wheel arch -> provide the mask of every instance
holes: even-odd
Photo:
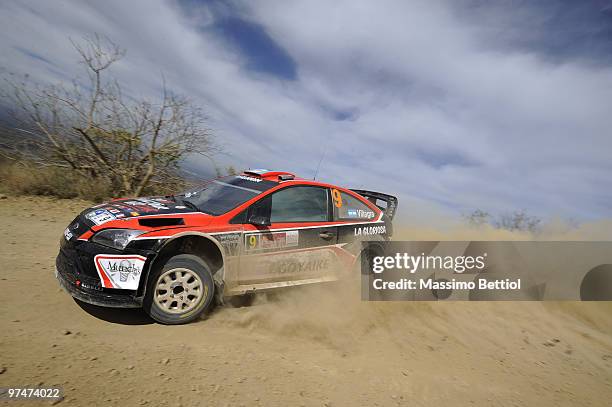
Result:
[[[145,296],[146,292],[146,288],[148,279],[155,267],[161,267],[171,257],[178,254],[190,254],[195,255],[203,259],[210,265],[213,276],[220,270],[222,270],[221,281],[224,281],[225,252],[220,243],[210,234],[199,232],[184,232],[175,235],[165,241],[159,248],[155,257],[152,261],[147,270],[146,278],[142,279],[140,284],[139,295]]]
[[[361,273],[364,271],[364,265],[362,262],[366,259],[371,256],[383,256],[386,250],[386,245],[387,241],[383,240],[377,240],[375,241],[361,242],[361,246],[358,251],[356,255],[353,263],[353,267],[358,267]]]

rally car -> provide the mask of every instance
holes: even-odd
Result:
[[[391,222],[397,207],[397,198],[386,194],[361,190],[351,190],[315,181],[298,178],[292,173],[278,171],[250,170],[238,175],[219,178],[181,194],[162,197],[118,199],[89,208],[77,216],[64,231],[56,261],[56,275],[62,287],[78,300],[97,305],[112,307],[142,307],[156,321],[166,324],[180,324],[194,320],[211,305],[214,299],[220,302],[226,297],[283,287],[333,281],[353,266],[363,250],[362,241],[387,241],[393,232]]]

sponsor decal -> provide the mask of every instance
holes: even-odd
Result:
[[[221,234],[217,235],[213,234],[221,244],[231,244],[238,243],[240,237],[240,233],[239,232],[237,233]]]
[[[276,274],[297,273],[305,273],[325,270],[329,268],[330,264],[329,260],[325,258],[321,258],[317,259],[313,259],[302,261],[295,259],[280,261],[276,262],[271,265],[271,272]]]
[[[368,211],[359,209],[356,210],[357,214],[358,219],[359,218],[370,219],[374,217],[375,215],[376,214],[372,211]]]
[[[299,231],[295,230],[294,231],[290,231],[286,232],[286,242],[287,246],[297,246],[299,242]]]
[[[163,204],[156,200],[145,198],[140,198],[140,199],[124,202],[124,204],[136,207],[141,211],[149,212],[163,210],[168,210],[169,208]]]
[[[386,227],[385,225],[382,225],[378,226],[372,226],[356,227],[354,230],[354,236],[366,236],[371,235],[386,234]]]
[[[66,228],[64,231],[64,236],[66,240],[67,241],[68,241],[73,237],[73,233],[68,229],[70,228]]]
[[[245,243],[247,251],[271,249],[276,249],[297,246],[299,242],[299,230],[292,230],[294,231],[272,232],[249,234],[245,235]]]
[[[258,183],[262,181],[262,180],[258,178],[241,175],[238,175],[237,178],[244,180]]]
[[[329,250],[317,250],[315,251],[289,252],[279,254],[262,256],[256,256],[257,262],[253,263],[249,271],[256,275],[264,275],[307,276],[320,275],[332,272],[337,268],[337,258],[333,251]]]
[[[225,250],[228,256],[237,256],[240,242],[241,233],[233,233],[213,235],[219,242]]]
[[[103,287],[108,288],[112,288],[133,290],[137,289],[142,272],[147,257],[135,255],[108,255],[102,254],[95,256],[94,260],[95,266],[101,281]]]
[[[86,218],[91,221],[96,225],[101,225],[116,218],[112,213],[105,209],[97,209],[92,211],[85,215]]]
[[[90,290],[102,291],[102,287],[101,287],[97,285],[90,284],[82,282],[81,283],[81,287],[86,288]]]
[[[346,217],[350,218],[371,219],[375,216],[375,213],[372,211],[365,210],[353,208],[347,208]]]
[[[100,286],[88,284],[88,283],[81,282],[81,287],[92,290],[101,291],[102,291],[102,288]]]

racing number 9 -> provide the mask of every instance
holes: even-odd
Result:
[[[334,204],[337,208],[341,208],[343,204],[341,194],[338,190],[334,188],[331,192],[332,192],[332,198],[334,202]]]
[[[255,235],[251,235],[250,237],[249,235],[249,246],[252,250],[253,249],[257,246],[257,237]]]

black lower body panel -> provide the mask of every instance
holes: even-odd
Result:
[[[61,250],[56,260],[55,273],[61,287],[76,299],[90,304],[107,307],[124,308],[136,308],[142,306],[142,298],[135,297],[134,292],[127,292],[123,290],[105,289],[100,286],[99,280],[77,271],[77,264],[78,260],[72,259]]]

